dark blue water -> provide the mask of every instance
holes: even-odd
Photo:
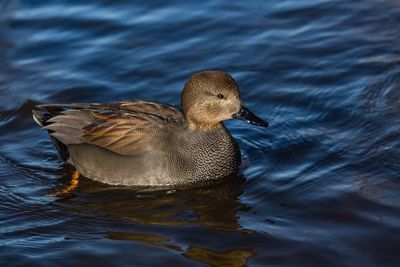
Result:
[[[398,266],[400,257],[400,2],[393,0],[371,1],[201,1],[65,1],[3,0],[0,4],[0,266],[157,266],[381,266]],[[126,99],[149,99],[179,105],[179,95],[185,80],[195,71],[217,68],[231,73],[241,88],[242,99],[259,115],[269,120],[271,127],[267,129],[253,127],[236,120],[226,124],[240,144],[244,160],[242,175],[247,181],[203,189],[153,192],[140,192],[125,188],[110,187],[82,178],[79,187],[69,194],[56,198],[48,195],[67,185],[73,169],[60,161],[45,132],[37,127],[31,117],[31,108],[38,103],[104,102]]]

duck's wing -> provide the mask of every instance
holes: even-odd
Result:
[[[183,114],[180,109],[176,107],[171,105],[153,102],[148,101],[144,101],[138,100],[140,101],[124,101],[113,103],[119,110],[125,110],[137,112],[141,113],[154,115],[164,119],[171,123],[174,123],[180,125],[185,125],[186,123]]]
[[[185,127],[185,121],[182,112],[173,106],[145,101],[125,101],[105,104],[78,104],[56,105],[38,105],[33,111],[35,120],[45,129],[49,131],[49,134],[65,145],[80,144],[86,143],[101,147],[121,155],[139,155],[150,149],[159,136],[167,136],[167,127]]]

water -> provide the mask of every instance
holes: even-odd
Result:
[[[9,266],[181,266],[397,266],[400,259],[400,33],[400,2],[394,0],[376,1],[248,1],[236,2],[214,1],[136,1],[60,1],[3,0],[0,7],[0,266]],[[206,69],[220,69],[231,73],[241,87],[242,98],[253,111],[270,122],[269,129],[253,127],[239,121],[231,121],[226,124],[240,144],[244,160],[243,181],[205,189],[152,192],[142,192],[102,185],[83,178],[77,190],[66,196],[55,198],[48,195],[67,185],[73,169],[62,164],[44,131],[37,127],[31,117],[32,106],[42,103],[101,102],[128,99],[149,99],[179,105],[179,95],[185,80],[191,73]]]

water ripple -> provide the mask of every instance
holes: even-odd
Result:
[[[134,4],[126,0],[77,3],[68,0],[54,1],[3,1],[0,5],[0,241],[0,264],[17,266],[124,265],[153,266],[165,261],[174,266],[269,266],[397,266],[399,257],[396,249],[400,241],[399,199],[400,141],[399,115],[400,107],[399,36],[400,6],[397,1],[252,1],[228,3],[222,1],[188,2],[139,1]],[[62,164],[45,132],[37,127],[31,117],[31,107],[40,103],[103,102],[126,99],[149,99],[179,105],[179,95],[185,80],[192,73],[204,69],[222,69],[231,73],[238,82],[244,103],[271,124],[268,129],[255,128],[237,120],[226,123],[241,147],[243,161],[241,173],[229,183],[204,189],[152,192],[107,186],[82,178],[78,188],[68,195],[54,198],[48,195],[68,184],[73,169]]]

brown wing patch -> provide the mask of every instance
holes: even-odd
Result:
[[[186,123],[182,113],[178,108],[169,105],[145,101],[124,101],[118,102],[99,104],[60,104],[44,105],[38,106],[45,111],[49,118],[46,122],[43,128],[47,129],[52,136],[56,138],[65,145],[69,145],[87,143],[101,147],[122,155],[137,155],[151,149],[157,141],[168,136],[164,126],[168,125],[174,127],[185,127]]]
[[[146,101],[139,100],[135,101],[124,101],[118,102],[120,109],[133,111],[142,113],[155,115],[163,118],[169,122],[177,123],[178,124],[183,125],[186,123],[182,113],[179,109],[175,107],[170,105]]]
[[[160,118],[146,114],[127,112],[103,111],[91,111],[90,113],[97,121],[83,128],[84,132],[81,136],[85,142],[102,147],[122,155],[134,155],[145,151],[151,148],[151,143],[150,139],[158,132],[162,131],[162,126],[166,123]]]

